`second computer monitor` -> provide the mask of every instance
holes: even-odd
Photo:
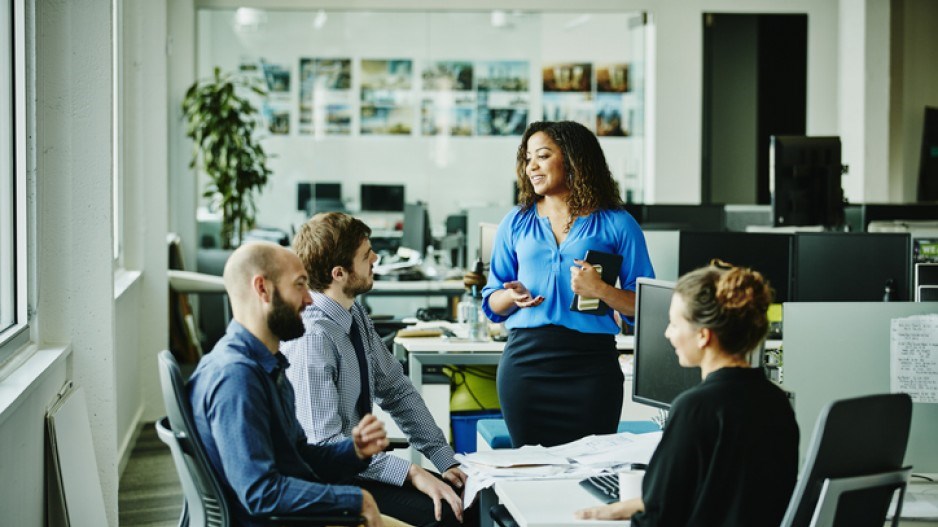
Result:
[[[403,231],[401,241],[401,246],[417,251],[422,254],[432,242],[431,234],[431,230],[427,208],[423,203],[409,203],[404,206],[404,216]]]
[[[701,373],[699,367],[685,368],[680,365],[674,348],[664,335],[669,322],[668,313],[675,283],[644,278],[638,278],[636,292],[635,340],[632,401],[668,410],[672,402],[682,392],[700,383]]]
[[[497,231],[498,225],[493,223],[480,222],[479,225],[480,232],[479,253],[479,258],[482,262],[486,270],[488,269],[491,259],[495,238]]]
[[[793,246],[792,301],[881,301],[886,300],[909,301],[911,284],[911,241],[909,233],[853,233],[820,232],[816,233],[796,233]]]
[[[681,231],[680,235],[678,265],[679,276],[709,264],[712,259],[718,259],[737,266],[750,268],[761,273],[769,282],[775,293],[774,301],[779,303],[788,301],[790,297],[790,280],[792,235],[784,233],[712,232]]]
[[[361,184],[360,189],[360,203],[362,211],[371,211],[400,212],[404,210],[405,198],[405,189],[404,185]]]

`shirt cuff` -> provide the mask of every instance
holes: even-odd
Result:
[[[335,497],[335,502],[338,508],[348,511],[350,516],[360,515],[362,511],[363,499],[363,495],[362,491],[359,487],[343,485],[334,485],[333,490]]]
[[[398,486],[402,486],[406,480],[410,468],[411,462],[391,454],[386,454],[384,461],[384,465],[378,478],[381,481]]]
[[[426,456],[430,460],[440,473],[444,472],[448,469],[454,466],[458,466],[459,464],[454,457],[455,453],[448,445],[435,451]]]

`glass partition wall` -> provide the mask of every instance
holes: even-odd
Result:
[[[398,214],[361,212],[360,189],[361,184],[405,185],[405,202],[426,201],[434,228],[447,216],[472,207],[510,207],[514,202],[515,156],[521,134],[530,121],[576,119],[598,134],[611,170],[627,200],[641,202],[645,169],[645,85],[646,55],[644,14],[635,12],[572,13],[517,11],[431,12],[399,11],[264,10],[241,8],[199,10],[197,56],[199,78],[210,77],[214,68],[255,78],[268,92],[253,98],[264,117],[263,145],[271,155],[271,182],[257,200],[257,224],[288,230],[306,217],[296,196],[302,183],[339,182],[343,208],[361,215],[377,229],[394,227]],[[200,176],[199,191],[205,190],[204,176]]]

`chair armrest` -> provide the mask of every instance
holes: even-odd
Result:
[[[201,273],[177,270],[168,270],[169,285],[172,290],[179,293],[226,293],[222,277]]]
[[[389,442],[388,446],[383,450],[386,452],[398,449],[407,449],[410,445],[408,440],[403,438],[388,438]]]
[[[312,516],[290,515],[285,516],[279,515],[270,515],[268,516],[256,516],[254,517],[272,525],[281,526],[325,527],[355,526],[361,525],[365,523],[365,518],[358,516]]]

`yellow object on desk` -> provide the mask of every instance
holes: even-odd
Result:
[[[402,329],[398,331],[396,336],[409,338],[416,337],[439,337],[443,335],[442,330],[433,328],[422,329],[416,328],[410,329]]]

